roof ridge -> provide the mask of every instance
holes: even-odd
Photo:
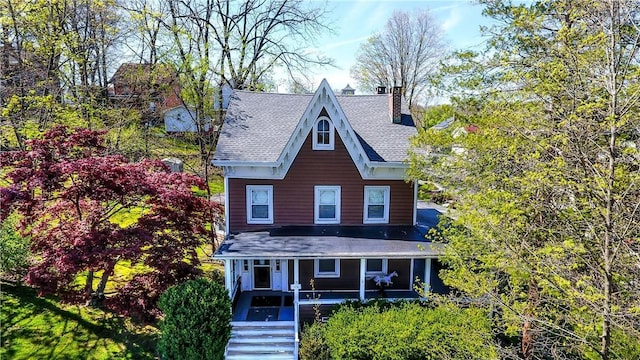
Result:
[[[238,92],[252,94],[260,94],[271,95],[275,95],[304,96],[312,96],[315,94],[311,93],[307,94],[287,93],[266,92],[258,91],[244,90],[238,89],[234,89],[235,92]]]

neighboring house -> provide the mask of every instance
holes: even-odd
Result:
[[[137,109],[141,112],[144,122],[150,124],[156,124],[160,122],[163,112],[182,104],[179,98],[180,88],[175,71],[169,65],[163,64],[122,63],[109,81],[110,85],[109,98],[112,103],[117,106]]]
[[[181,102],[178,105],[167,109],[163,113],[163,118],[166,132],[170,133],[175,132],[198,132],[195,120],[195,111],[188,109]],[[233,90],[230,86],[226,85],[222,87],[222,111],[225,111],[228,107],[229,101],[232,94]],[[213,103],[214,111],[219,111],[219,100],[217,96],[214,96]],[[208,116],[205,121],[205,131],[208,131],[213,120]],[[218,128],[216,125],[214,129]]]
[[[163,123],[166,131],[171,133],[182,132],[197,132],[197,127],[195,121],[195,112],[187,107],[180,97],[181,87],[178,80],[178,76],[171,66],[166,64],[154,64],[122,63],[109,81],[111,85],[109,95],[110,101],[118,106],[124,106],[138,109],[142,114],[144,123],[157,124]],[[226,109],[233,89],[226,84],[222,89],[222,110]],[[217,95],[213,100],[214,112],[219,109]],[[210,128],[211,118],[207,118],[206,131]]]
[[[14,95],[35,95],[40,96],[49,95],[60,96],[61,92],[60,87],[60,82],[56,72],[47,67],[49,62],[32,49],[22,48],[20,51],[10,44],[0,44],[0,106],[4,106],[10,97]]]
[[[247,320],[293,320],[296,335],[300,321],[310,321],[314,314],[313,304],[319,304],[323,313],[332,305],[348,299],[371,299],[382,295],[388,298],[417,298],[416,285],[440,292],[446,290],[437,276],[440,264],[436,259],[441,253],[441,244],[432,244],[424,238],[428,230],[437,224],[439,213],[433,209],[418,209],[417,184],[405,180],[409,139],[417,131],[398,87],[387,95],[385,87],[372,95],[336,95],[324,80],[315,93],[301,95],[237,91],[233,94],[221,131],[213,163],[224,169],[226,225],[227,238],[213,256],[225,262],[225,285],[234,300],[234,327]],[[374,279],[393,273],[398,274],[383,292],[376,284]]]
[[[180,105],[166,110],[163,114],[165,129],[166,133],[177,132],[196,132],[198,131],[195,119],[195,111],[188,109],[183,105]],[[205,120],[205,131],[209,130],[211,122],[210,117]]]
[[[464,126],[459,126],[452,128],[453,125],[456,124],[455,117],[451,117],[429,128],[438,131],[450,131],[453,138],[456,139],[463,137],[469,134],[473,134],[477,133],[479,129],[477,125],[471,124]],[[466,150],[459,144],[454,144],[450,149],[452,153],[460,155],[465,153]],[[443,149],[434,149],[430,147],[427,147],[427,153],[432,154],[440,154],[444,153]]]

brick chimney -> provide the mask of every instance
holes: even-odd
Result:
[[[401,87],[399,86],[395,86],[392,88],[391,101],[391,112],[392,122],[397,124],[401,123]]]
[[[386,86],[378,86],[376,92],[378,94],[386,94]]]

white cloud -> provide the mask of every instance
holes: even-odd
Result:
[[[459,24],[462,18],[461,14],[457,6],[453,7],[452,7],[447,18],[442,22],[441,26],[442,30],[446,32],[449,31]]]

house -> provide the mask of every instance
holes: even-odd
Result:
[[[196,121],[196,115],[194,111],[181,104],[164,111],[162,115],[166,133],[182,132],[198,132]],[[209,130],[211,122],[211,118],[205,118],[205,131]]]
[[[437,276],[442,245],[429,242],[425,237],[428,230],[437,224],[439,212],[421,207],[417,200],[417,183],[405,181],[407,151],[410,137],[416,133],[416,128],[399,88],[393,88],[389,95],[384,87],[371,95],[336,95],[324,79],[314,94],[286,94],[234,91],[221,131],[213,163],[223,168],[225,185],[226,238],[213,257],[225,262],[225,285],[234,301],[234,334],[251,334],[247,320],[258,320],[262,330],[267,323],[282,327],[283,321],[292,321],[292,342],[295,350],[299,323],[313,319],[316,304],[324,315],[330,307],[347,299],[365,300],[383,296],[390,298],[416,298],[420,296],[413,288],[418,285],[437,292],[445,289]],[[228,358],[258,357],[236,343],[229,343]],[[390,285],[379,287],[374,280],[389,274],[397,274]]]
[[[195,120],[195,111],[186,105],[181,97],[181,88],[176,71],[168,64],[154,64],[122,63],[109,81],[111,85],[109,95],[111,102],[118,106],[124,106],[140,110],[146,123],[153,124],[163,123],[167,133],[197,132],[197,126]],[[230,96],[233,91],[230,86],[224,84],[221,88],[222,96],[222,110],[227,108]],[[220,107],[218,99],[216,95],[212,101],[215,113]],[[211,116],[205,120],[205,131],[209,130],[211,122]]]
[[[165,131],[168,133],[183,132],[198,132],[197,125],[195,121],[196,118],[195,113],[192,109],[188,109],[181,101],[175,106],[168,108],[163,111],[163,119],[165,127]],[[222,111],[227,109],[233,90],[228,84],[221,87],[222,103]],[[218,95],[214,95],[213,103],[214,113],[220,110]],[[205,131],[207,131],[211,128],[212,121],[211,117],[205,117]],[[217,130],[218,126],[214,126],[214,130]]]
[[[32,49],[23,47],[17,48],[9,43],[2,43],[0,46],[0,106],[4,106],[10,97],[14,95],[23,96],[28,95],[35,95],[39,96],[50,95],[57,97],[61,97],[60,80],[55,71],[48,68],[48,61],[43,56]]]
[[[129,63],[122,63],[110,79],[109,99],[115,106],[136,109],[140,111],[144,122],[150,124],[156,124],[160,122],[164,112],[168,109],[176,107],[182,104],[179,98],[180,88],[175,71],[169,65],[163,64]]]

